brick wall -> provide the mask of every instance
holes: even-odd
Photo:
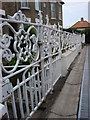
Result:
[[[38,11],[35,10],[35,2],[29,2],[28,6],[29,4],[28,8],[29,6],[29,9],[22,9],[21,8],[21,4],[19,1],[18,3],[12,2],[3,2],[2,5],[2,10],[3,8],[6,12],[6,17],[8,14],[12,16],[15,12],[21,9],[23,11],[22,12],[27,16],[27,17],[32,19],[32,22],[35,22],[35,18],[38,18]],[[51,3],[50,2],[46,2],[46,3],[41,2],[40,4],[40,8],[42,12],[43,16],[43,20],[45,24],[46,22],[45,18],[47,13],[48,17],[49,15],[50,24],[54,24],[54,23],[58,24],[58,21],[62,26],[62,20],[59,20],[58,9],[58,3],[57,1],[55,5],[56,15],[56,19],[51,19]],[[61,9],[62,11],[62,7],[61,5]]]

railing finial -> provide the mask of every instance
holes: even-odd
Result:
[[[5,17],[5,10],[1,9],[0,8],[0,13],[1,17],[3,14]]]
[[[58,29],[59,31],[63,28],[62,27],[58,21]]]
[[[38,17],[39,15],[39,20],[41,21],[38,21],[42,24],[43,23],[41,10],[39,10]]]
[[[19,11],[12,16],[8,15],[8,19],[13,20],[25,22],[31,22],[31,18],[28,19],[22,12],[20,9]]]
[[[46,25],[49,25],[49,18],[47,14],[46,17]]]

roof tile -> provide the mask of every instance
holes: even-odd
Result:
[[[85,28],[90,27],[90,23],[85,20],[85,22],[83,18],[80,19],[82,20],[77,22],[72,26],[70,27],[73,28]]]

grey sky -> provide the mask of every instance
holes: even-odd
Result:
[[[76,22],[80,20],[82,16],[85,20],[89,21],[88,20],[88,4],[89,0],[63,0],[65,3],[63,7],[63,16],[64,22],[63,20],[64,24],[63,22],[64,26],[64,28],[67,28],[71,26]]]

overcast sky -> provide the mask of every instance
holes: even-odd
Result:
[[[90,0],[62,0],[66,3],[63,5],[63,21],[64,19],[63,24],[65,29],[66,28],[70,27],[75,23],[81,19],[82,16],[85,20],[89,21],[88,20],[88,3]]]

